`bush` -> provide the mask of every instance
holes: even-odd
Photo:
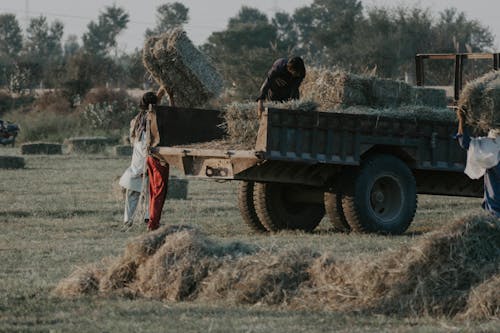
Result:
[[[33,103],[34,97],[27,95],[23,95],[16,97],[14,97],[9,93],[5,91],[0,91],[0,115],[18,108],[25,108]]]
[[[71,106],[69,100],[62,94],[64,93],[57,91],[52,92],[46,92],[41,95],[37,98],[33,104],[34,110],[40,112],[47,112],[45,111],[52,112],[58,114],[62,114],[67,113],[71,110]]]
[[[95,129],[111,129],[120,130],[128,127],[129,122],[138,112],[137,102],[132,99],[124,90],[116,90],[104,88],[99,88],[88,93],[85,97],[80,108],[81,115],[85,125]]]

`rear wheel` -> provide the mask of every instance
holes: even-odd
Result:
[[[270,183],[256,183],[254,190],[254,202],[257,214],[262,224],[270,231],[277,231],[285,229],[289,229],[311,231],[315,229],[325,214],[324,206],[320,203],[310,203],[300,202],[293,200],[293,194],[302,190],[300,186],[286,184]]]
[[[324,202],[326,215],[328,219],[332,225],[335,231],[342,232],[348,232],[352,230],[346,219],[343,211],[342,204],[342,194],[339,190],[334,192],[324,192]]]
[[[260,221],[257,215],[254,204],[253,200],[254,186],[254,182],[250,182],[240,181],[238,189],[238,204],[241,216],[245,224],[250,227],[253,231],[260,232],[266,232],[267,230],[264,226]]]
[[[344,187],[345,194],[342,198],[342,206],[347,222],[354,231],[365,232],[376,232],[388,234],[401,234],[405,232],[413,220],[417,205],[416,184],[413,174],[406,164],[396,157],[389,155],[377,155],[364,161],[360,169]]]

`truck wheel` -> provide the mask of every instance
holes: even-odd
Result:
[[[340,232],[348,232],[352,230],[346,219],[343,211],[342,204],[342,195],[340,191],[335,192],[324,192],[324,202],[326,215],[328,219],[333,226],[334,230]]]
[[[254,190],[254,182],[240,181],[238,189],[238,206],[242,217],[245,224],[250,227],[253,231],[260,232],[266,232],[267,230],[264,226],[260,221],[257,215],[254,204],[253,200]]]
[[[413,174],[406,164],[396,157],[389,155],[378,155],[364,161],[360,169],[344,187],[345,194],[342,198],[342,205],[345,216],[348,223],[354,231],[365,232],[377,232],[387,234],[401,234],[406,231],[413,219],[417,205],[416,183]]]
[[[277,231],[285,229],[311,231],[315,229],[325,215],[325,211],[322,204],[295,202],[290,200],[287,195],[293,191],[300,190],[300,187],[285,184],[271,183],[256,183],[254,189],[254,202],[257,214],[262,224],[270,231]]]

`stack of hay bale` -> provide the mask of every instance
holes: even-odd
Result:
[[[469,83],[462,92],[460,97],[458,107],[465,115],[465,119],[468,125],[476,132],[481,133],[485,133],[492,129],[500,129],[500,71],[493,71]]]
[[[222,79],[214,67],[209,61],[192,43],[182,29],[175,29],[159,36],[151,37],[146,41],[143,52],[143,62],[146,68],[157,82],[161,85],[165,87],[173,93],[176,105],[184,107],[193,107],[200,106],[207,102],[210,98],[215,97],[222,91]]]
[[[301,86],[301,100],[282,103],[268,103],[266,107],[312,111],[318,111],[357,114],[363,114],[420,120],[426,119],[451,121],[455,119],[454,112],[446,108],[447,104],[446,90],[423,87],[413,87],[401,81],[359,75],[336,69],[308,68],[305,79]],[[224,118],[224,125],[231,142],[250,150],[255,144],[258,129],[257,108],[257,103],[233,103],[225,107]]]

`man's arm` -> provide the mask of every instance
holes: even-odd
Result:
[[[471,139],[466,126],[465,125],[463,110],[459,109],[457,109],[456,114],[457,114],[458,122],[458,126],[457,133],[456,137],[461,147],[465,149],[468,149],[470,144]]]

